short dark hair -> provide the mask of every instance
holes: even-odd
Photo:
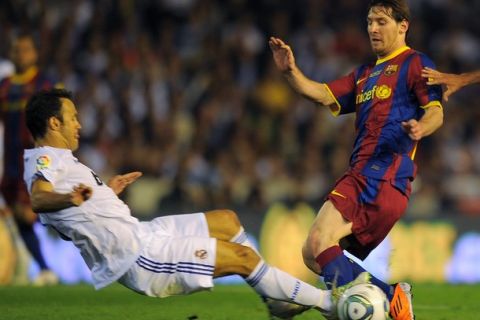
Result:
[[[51,117],[55,117],[62,121],[63,121],[61,110],[62,105],[61,98],[72,100],[72,96],[71,92],[64,89],[59,89],[55,88],[55,89],[40,91],[32,96],[27,103],[26,108],[26,125],[34,139],[43,138],[47,131],[48,121]]]
[[[368,7],[368,12],[373,7],[377,6],[381,6],[392,9],[391,16],[395,21],[400,22],[404,20],[410,21],[410,10],[406,1],[407,0],[371,0]]]

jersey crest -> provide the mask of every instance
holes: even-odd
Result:
[[[391,76],[396,73],[398,69],[398,65],[396,64],[392,65],[389,65],[386,67],[384,72],[385,76]]]
[[[36,166],[37,170],[41,170],[49,168],[51,164],[51,158],[47,155],[42,155],[36,159]]]

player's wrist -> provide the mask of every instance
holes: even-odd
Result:
[[[294,66],[289,66],[283,71],[283,75],[287,77],[297,77],[300,72],[300,71],[296,65],[292,65]]]
[[[460,86],[462,87],[467,85],[472,84],[476,81],[475,73],[462,73],[459,78]]]

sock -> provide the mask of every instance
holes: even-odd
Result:
[[[382,281],[374,276],[370,274],[371,278],[370,279],[371,283],[379,287],[386,295],[390,302],[393,298],[394,290],[394,286],[391,285]],[[366,270],[354,261],[350,259],[348,259],[352,266],[353,273],[353,277],[355,278],[361,273],[366,271]]]
[[[334,283],[338,286],[344,285],[354,280],[352,265],[347,257],[343,254],[343,250],[337,245],[329,248],[325,250],[317,256],[315,260],[319,265],[321,267],[321,271],[320,275],[324,277],[325,283],[328,289],[332,289]]]
[[[33,226],[28,224],[23,223],[19,223],[18,228],[21,236],[28,250],[34,259],[38,264],[41,270],[45,270],[49,269],[45,261],[40,248],[40,244],[37,236],[34,231]]]
[[[235,236],[231,238],[229,242],[237,243],[248,247],[252,249],[257,253],[259,253],[258,250],[248,238],[246,233],[243,227],[241,226],[238,232]]]
[[[245,280],[256,292],[262,296],[270,298],[294,303],[306,306],[315,307],[328,311],[333,308],[330,296],[330,291],[322,290],[314,287],[302,281],[295,278],[287,273],[268,265],[262,260]]]

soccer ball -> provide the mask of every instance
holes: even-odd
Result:
[[[337,305],[338,318],[341,320],[384,320],[389,319],[389,302],[384,292],[378,287],[372,284],[359,284],[347,289],[340,298]]]

